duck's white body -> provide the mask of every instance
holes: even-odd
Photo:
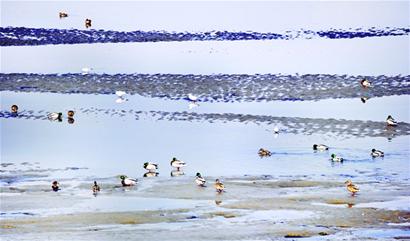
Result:
[[[62,116],[62,113],[52,112],[53,113],[49,113],[47,116],[48,119],[53,121],[57,120],[61,120]]]
[[[314,146],[313,144],[313,149],[316,150],[320,151],[324,151],[329,149],[329,147],[323,144],[315,144]]]
[[[395,121],[393,117],[389,116],[388,117],[386,120],[387,125],[390,126],[397,126],[397,122]]]
[[[172,167],[174,167],[178,169],[183,167],[186,166],[186,163],[183,161],[175,159],[173,159],[170,164],[171,164]]]
[[[153,163],[149,162],[148,163],[144,163],[144,168],[147,170],[152,172],[157,170],[158,166],[158,164]]]
[[[197,176],[195,180],[196,184],[199,186],[204,186],[206,182],[206,180],[201,176]]]
[[[275,126],[277,127],[274,127],[273,131],[275,134],[279,134],[279,130],[280,132],[279,127]]]
[[[126,95],[126,92],[124,91],[116,91],[115,93],[118,97],[122,97]]]
[[[198,97],[193,95],[191,94],[192,93],[188,94],[188,99],[193,102],[196,102],[198,99]]]
[[[133,186],[137,184],[137,180],[136,179],[126,178],[121,181],[121,182],[123,186]]]
[[[82,74],[84,75],[86,75],[93,69],[88,67],[83,67],[82,70]]]
[[[371,156],[374,157],[384,157],[384,152],[381,152],[383,151],[373,149],[371,153]]]

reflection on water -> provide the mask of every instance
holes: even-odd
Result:
[[[91,74],[87,75],[73,74],[54,75],[50,74],[0,74],[0,91],[39,92],[67,93],[112,94],[119,89],[126,89],[128,93],[151,97],[157,97],[171,99],[183,99],[187,97],[188,93],[192,93],[199,97],[198,102],[266,101],[279,100],[291,101],[310,100],[316,100],[332,98],[360,98],[364,96],[368,98],[395,95],[410,95],[410,76],[383,76],[356,76],[319,74],[299,75],[277,75],[273,74],[255,75],[240,75],[236,74],[208,75],[142,74],[118,74],[114,75],[102,74]],[[359,81],[364,78],[369,79],[372,83],[372,88],[362,88]],[[123,97],[116,100],[117,103],[124,103],[127,99]]]

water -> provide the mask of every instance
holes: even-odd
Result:
[[[410,157],[410,111],[408,21],[408,2],[355,3],[213,2],[150,3],[146,2],[73,2],[2,1],[2,26],[24,34],[17,38],[27,39],[26,31],[33,32],[33,38],[40,38],[38,30],[17,28],[45,28],[44,33],[55,40],[52,29],[67,29],[76,34],[93,34],[90,44],[63,44],[47,40],[47,46],[6,46],[4,38],[1,43],[0,106],[1,155],[0,178],[0,240],[7,240],[253,240],[287,240],[291,237],[303,237],[307,240],[375,239],[380,240],[404,239],[409,237]],[[167,42],[94,43],[109,31],[148,31],[181,32],[180,39],[197,41]],[[157,177],[147,177],[142,164],[148,161],[158,163]],[[219,30],[236,34],[219,36],[217,41],[202,41],[205,32],[217,33]],[[121,187],[120,174],[139,179],[135,187]],[[344,184],[349,178],[361,189],[357,195],[351,197]],[[264,33],[279,33],[289,37],[265,41],[255,40]],[[184,160],[188,165],[178,171],[169,166],[173,157]],[[193,181],[198,171],[207,180],[206,187],[197,187]],[[225,184],[226,192],[216,194],[213,184],[217,177]],[[49,121],[46,115],[51,112],[63,112],[62,121]],[[386,115],[392,115],[399,123],[397,127],[386,127]],[[271,151],[273,156],[261,158],[256,154],[261,146]],[[330,151],[314,152],[312,144],[328,144]],[[92,17],[94,31],[84,30],[83,19]],[[372,158],[369,151],[374,148],[384,151],[384,158]],[[101,192],[95,197],[90,190],[94,180],[101,186]],[[61,190],[53,193],[49,187],[54,179],[59,181]],[[330,160],[331,153],[344,157],[344,163],[335,163]],[[359,83],[365,77],[372,82],[372,88],[362,88]],[[198,95],[199,101],[193,104],[186,99],[189,92]],[[123,89],[128,93],[122,101],[113,93]],[[234,42],[250,32],[255,32],[251,40]],[[59,20],[58,11],[69,12],[69,18]],[[12,104],[20,106],[18,115],[10,114]],[[13,39],[7,29],[1,28],[1,36]],[[369,35],[373,30],[389,36],[374,37]],[[349,32],[334,39],[336,29]],[[67,110],[76,111],[73,120],[66,117]],[[83,66],[91,68],[89,73],[81,74]],[[398,29],[404,29],[400,36],[394,36]]]

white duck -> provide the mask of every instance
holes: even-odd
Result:
[[[198,97],[193,95],[194,94],[189,93],[188,95],[188,99],[193,102],[196,102],[198,99]]]
[[[206,180],[202,177],[200,173],[198,173],[197,172],[195,181],[198,186],[205,187]]]
[[[144,168],[150,172],[155,172],[157,170],[158,166],[158,164],[153,163],[149,162],[145,162],[143,166]]]
[[[331,154],[331,160],[334,162],[343,162],[344,159],[335,155],[336,154]]]
[[[329,149],[329,147],[323,144],[314,144],[313,146],[313,150],[324,151]]]
[[[178,172],[182,167],[186,166],[186,163],[183,161],[179,160],[174,157],[171,161],[170,164],[173,167],[177,168]]]
[[[123,175],[121,176],[120,177],[122,186],[132,186],[136,185],[136,184],[138,180],[136,179],[132,179],[127,177]]]

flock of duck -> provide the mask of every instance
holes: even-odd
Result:
[[[158,164],[150,162],[145,162],[142,167],[148,171],[143,177],[157,176]],[[127,187],[136,185],[139,180],[131,178],[121,174],[120,178],[122,186]],[[182,167],[186,166],[186,163],[174,157],[169,164],[175,168],[178,173]],[[360,189],[348,179],[345,183],[348,191],[354,196]],[[52,121],[62,121],[63,116],[62,112],[52,112],[47,115],[47,118]],[[219,179],[216,179],[214,185],[216,192],[220,193],[224,192],[225,186]],[[199,172],[196,174],[195,183],[201,187],[205,187],[206,181]],[[118,103],[122,103],[129,100],[125,98],[126,92],[124,91],[116,91],[115,93],[119,98],[115,101]],[[188,93],[188,99],[192,105],[190,105],[190,109],[197,106],[198,97]],[[326,151],[330,148],[323,144],[313,144],[313,150],[318,151]],[[272,152],[266,149],[260,148],[258,154],[261,158],[271,156]],[[372,149],[370,154],[374,158],[379,157],[383,157],[384,153],[380,150]],[[391,115],[389,115],[386,120],[387,126],[397,126],[397,123]],[[360,81],[361,86],[366,89],[372,86],[370,80],[364,79]],[[67,117],[70,124],[74,123],[74,111],[70,109],[67,113]],[[344,159],[332,153],[329,159],[333,162],[343,162]],[[95,196],[101,189],[95,180],[91,190]],[[51,189],[56,192],[60,190],[59,182],[53,180]],[[18,105],[11,105],[11,114],[16,116],[18,112]],[[85,21],[85,27],[89,29],[92,25],[92,20],[87,18]],[[67,12],[59,12],[59,17],[64,18],[68,17]],[[83,74],[87,74],[92,69],[88,68],[82,68]],[[274,131],[275,135],[279,133],[279,128],[275,126]],[[367,97],[360,98],[364,104],[367,99]]]

